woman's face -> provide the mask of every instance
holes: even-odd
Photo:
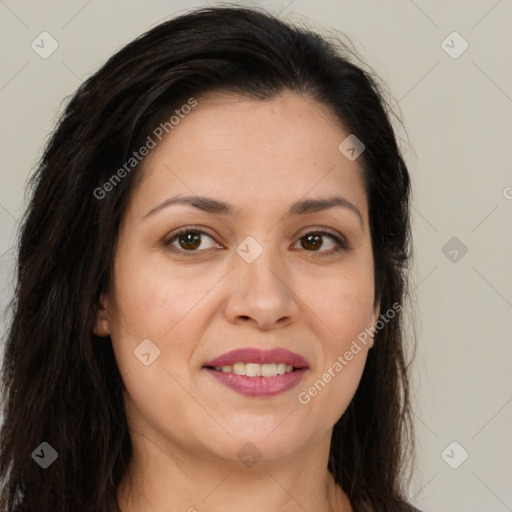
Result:
[[[290,92],[267,102],[211,93],[198,99],[198,103],[146,157],[143,178],[133,195],[121,225],[111,291],[103,296],[95,330],[111,335],[114,351],[126,387],[125,400],[130,427],[167,452],[244,462],[246,455],[264,462],[291,456],[316,445],[328,450],[332,428],[352,400],[364,368],[368,347],[356,338],[377,321],[378,311],[374,309],[374,276],[367,201],[359,161],[347,158],[338,147],[348,135],[325,106]],[[316,199],[342,198],[327,205],[314,207]],[[256,349],[219,360],[226,353],[239,349]],[[171,199],[188,197],[195,202],[164,203]],[[267,353],[272,349],[282,349],[293,353]],[[348,246],[338,247],[337,237]],[[289,373],[288,363],[298,368]],[[175,234],[185,228],[192,232]]]

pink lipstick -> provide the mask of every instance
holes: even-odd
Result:
[[[246,348],[231,351],[205,363],[204,368],[221,383],[239,393],[247,396],[260,397],[267,397],[277,395],[295,387],[304,376],[309,367],[308,362],[301,356],[285,349],[262,350],[255,348]]]

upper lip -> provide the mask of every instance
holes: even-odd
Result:
[[[236,349],[223,354],[220,356],[205,363],[204,366],[219,367],[230,365],[241,362],[246,363],[266,364],[271,363],[283,363],[291,365],[297,368],[309,368],[307,360],[298,354],[282,348],[277,348],[264,350],[256,348],[248,348]]]

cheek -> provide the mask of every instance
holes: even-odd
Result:
[[[111,336],[114,352],[126,389],[125,402],[133,422],[142,416],[153,425],[167,425],[168,431],[179,432],[184,431],[183,426],[198,422],[204,412],[194,404],[185,390],[191,387],[189,363],[200,328],[197,318],[201,313],[201,301],[209,287],[206,278],[185,280],[175,277],[171,277],[157,266],[147,265],[140,261],[130,261],[120,259],[115,274],[115,288],[113,292]],[[143,354],[148,354],[149,364],[145,365]]]
[[[370,266],[357,263],[343,268],[320,280],[303,278],[304,295],[308,298],[304,301],[316,315],[327,336],[327,346],[332,350],[343,350],[345,345],[362,331],[371,325],[373,320],[374,282],[373,272]]]
[[[190,309],[197,293],[193,292],[190,287],[180,286],[157,267],[145,264],[138,259],[120,258],[116,264],[114,281],[115,285],[111,298],[111,336],[113,347],[118,365],[129,386],[130,379],[138,380],[140,386],[149,389],[158,389],[162,385],[154,375],[155,368],[160,368],[160,379],[168,377],[163,371],[170,358],[181,361],[188,358],[187,343],[173,344],[173,350],[168,350],[175,333]],[[145,367],[143,357],[151,364]],[[135,387],[132,391],[136,394],[139,388]],[[141,356],[149,352],[149,356]]]
[[[350,338],[341,340],[326,349],[325,361],[323,365],[315,369],[309,379],[300,388],[297,393],[298,407],[306,411],[310,417],[322,418],[322,422],[326,428],[331,428],[338,420],[346,410],[357,390],[365,365],[368,352],[368,348],[364,344],[354,341]]]
[[[199,272],[190,273],[190,269],[173,268],[171,272],[169,268],[150,264],[142,259],[120,260],[115,278],[114,305],[116,316],[133,338],[142,339],[149,337],[165,339],[171,336],[173,330],[190,314],[194,314],[201,306],[203,300],[216,281],[215,276],[203,275]]]
[[[333,426],[348,406],[356,391],[364,369],[369,348],[369,337],[367,329],[373,325],[373,310],[374,288],[373,273],[369,265],[359,262],[351,267],[347,266],[340,272],[324,282],[320,292],[312,298],[309,305],[319,318],[317,338],[322,355],[318,360],[318,366],[312,369],[310,377],[298,390],[297,397],[300,407],[310,408],[311,414],[320,414],[329,426]]]

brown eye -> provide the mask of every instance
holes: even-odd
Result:
[[[315,250],[321,247],[322,245],[322,237],[317,234],[309,234],[301,238],[301,244],[303,248],[308,250],[310,249]]]
[[[195,250],[200,246],[201,242],[201,235],[197,232],[189,232],[184,235],[180,235],[178,238],[180,245],[183,249],[190,250]]]
[[[184,229],[176,234],[164,243],[165,247],[171,246],[179,251],[180,249],[186,252],[196,252],[200,246],[201,250],[210,248],[208,247],[201,247],[204,243],[203,237],[213,241],[212,237],[202,231],[198,230]],[[176,246],[176,241],[180,245]]]
[[[307,233],[300,238],[301,247],[308,252],[316,252],[328,254],[334,254],[343,249],[347,249],[347,244],[340,238],[329,232],[323,231],[312,231]],[[330,245],[325,249],[320,250],[325,243],[325,238],[329,239],[331,240]]]

